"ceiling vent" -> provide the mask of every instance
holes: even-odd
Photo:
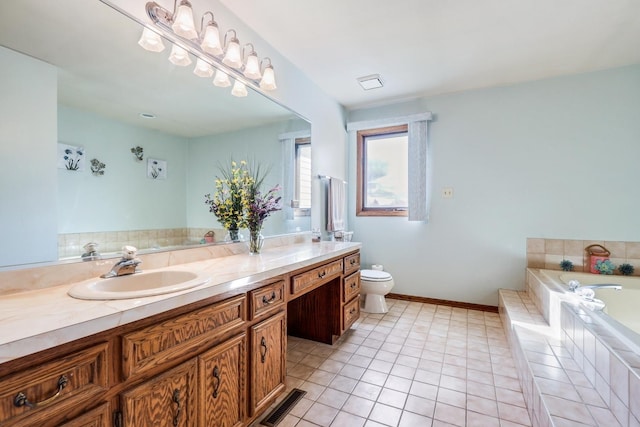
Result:
[[[375,75],[370,75],[358,78],[357,80],[358,82],[364,90],[369,90],[383,87],[383,83],[382,79],[379,74],[373,74]]]

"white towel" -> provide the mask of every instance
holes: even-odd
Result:
[[[327,195],[327,231],[333,232],[338,231],[343,231],[345,226],[344,218],[345,210],[345,184],[342,180],[334,178],[330,178],[328,182]]]

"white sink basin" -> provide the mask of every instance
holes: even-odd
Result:
[[[181,291],[207,283],[209,279],[207,276],[184,270],[157,270],[110,278],[97,278],[81,282],[69,289],[68,294],[75,298],[93,300],[113,300],[145,297]]]

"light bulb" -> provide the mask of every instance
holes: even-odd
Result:
[[[213,82],[214,85],[218,87],[227,87],[231,85],[229,78],[229,76],[223,71],[219,69],[217,69]]]
[[[248,94],[245,84],[241,82],[238,80],[236,80],[232,89],[231,94],[237,97],[246,97]]]
[[[226,34],[225,37],[225,42],[226,52],[222,62],[226,65],[238,69],[242,68],[242,56],[239,42],[235,35],[235,30],[230,30],[226,33],[233,32],[235,36],[231,38],[228,44],[226,42]]]
[[[196,65],[193,72],[196,75],[200,77],[210,77],[213,75],[214,71],[212,66],[208,63],[200,58],[198,58],[196,62]]]
[[[190,39],[196,39],[198,35],[195,29],[192,7],[188,0],[181,0],[174,17],[173,16],[174,21],[171,27],[175,34]]]
[[[275,90],[277,87],[275,82],[275,78],[273,66],[269,65],[264,68],[262,79],[259,85],[261,89],[266,90]]]
[[[188,66],[192,62],[187,51],[179,46],[174,44],[172,48],[171,53],[169,57],[169,61],[178,66]]]
[[[255,79],[256,80],[262,78],[260,71],[259,61],[257,55],[253,51],[247,58],[244,73],[245,76],[251,79]]]
[[[142,36],[138,42],[139,45],[148,51],[155,52],[162,52],[165,48],[162,39],[159,34],[145,27],[143,30]]]
[[[222,54],[223,52],[220,42],[220,39],[218,27],[212,20],[207,26],[204,34],[202,43],[201,44],[201,48],[207,53],[217,56]]]

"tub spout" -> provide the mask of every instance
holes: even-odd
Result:
[[[594,289],[608,289],[621,290],[624,288],[620,285],[616,284],[596,284],[592,285],[584,285],[580,286],[583,288]]]

